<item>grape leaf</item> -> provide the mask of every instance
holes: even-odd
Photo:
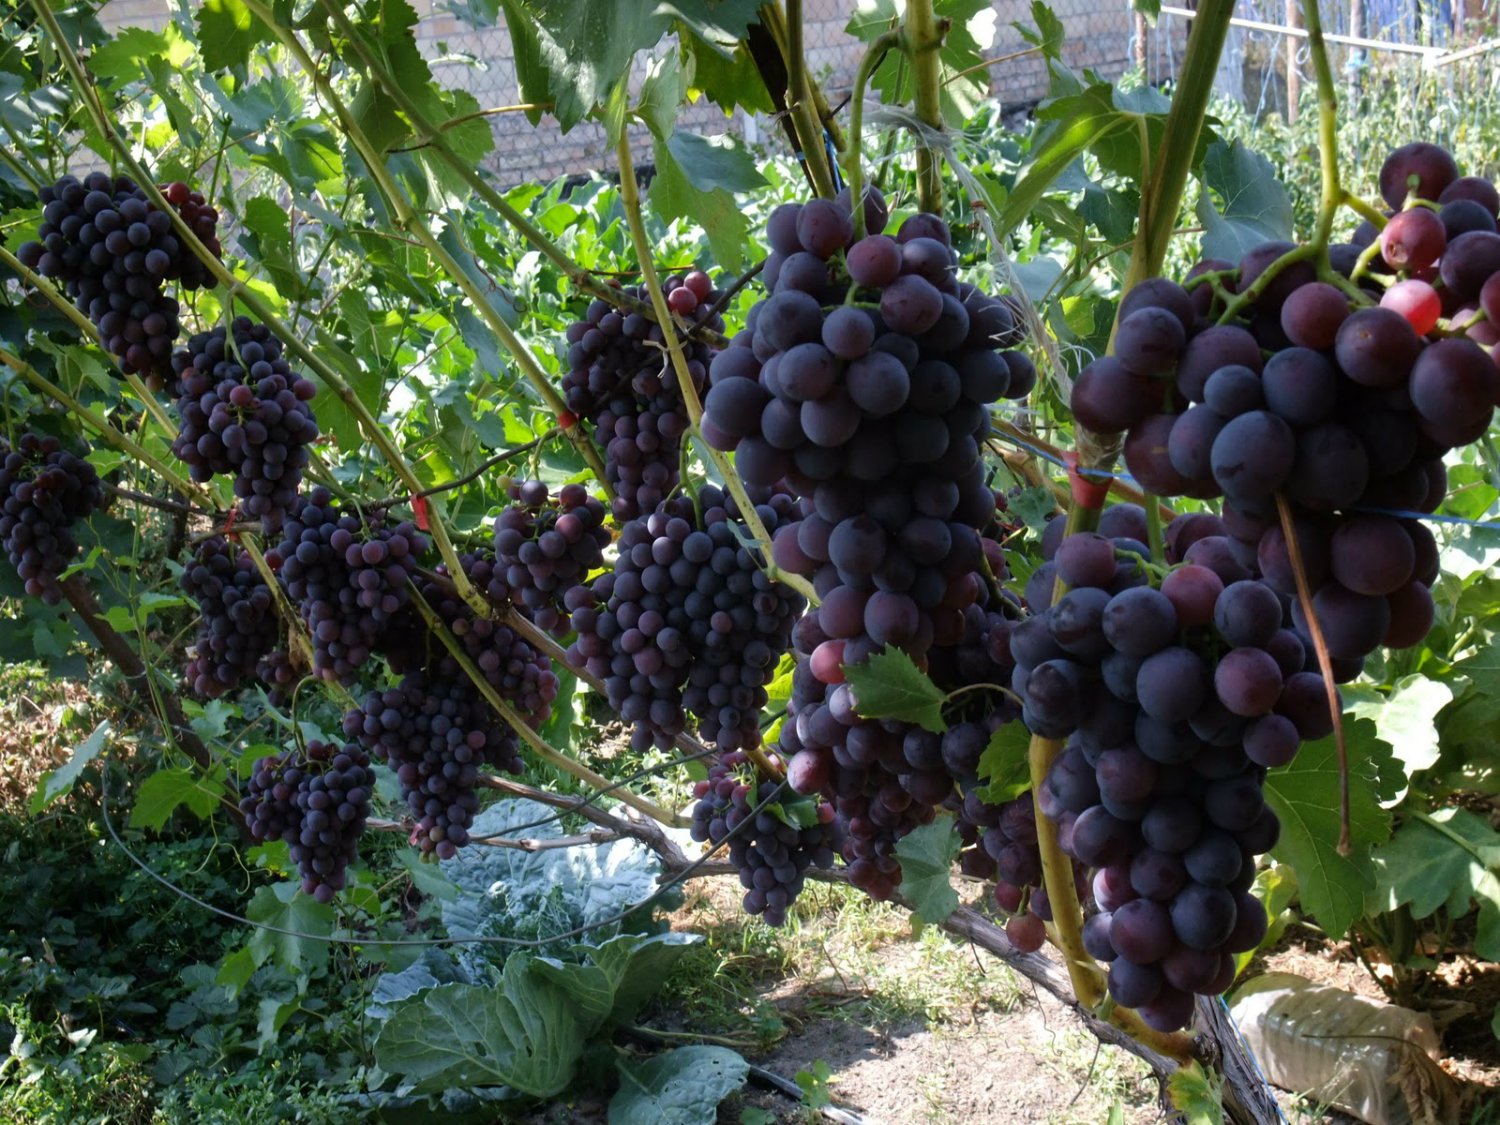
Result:
[[[74,783],[88,765],[103,751],[112,728],[107,719],[100,722],[84,742],[73,749],[71,757],[67,763],[45,774],[31,800],[30,811],[34,814],[40,813],[58,798],[70,791]]]
[[[901,894],[911,902],[913,911],[920,920],[930,923],[940,923],[957,909],[959,901],[950,881],[951,867],[962,845],[952,817],[940,816],[931,823],[915,829],[897,843],[896,854],[901,863],[903,876],[899,889]]]
[[[1381,759],[1389,766],[1390,749],[1377,739],[1373,722],[1346,716],[1344,725],[1349,754],[1351,855],[1343,856],[1336,851],[1339,832],[1339,777],[1336,747],[1332,736],[1304,745],[1292,763],[1269,772],[1265,785],[1266,800],[1281,821],[1281,838],[1272,853],[1278,861],[1292,866],[1299,879],[1302,906],[1314,915],[1331,940],[1338,940],[1364,911],[1365,896],[1376,887],[1370,849],[1390,837],[1389,815],[1378,806],[1377,789]]]
[[[856,692],[856,710],[861,717],[874,719],[889,718],[912,722],[934,733],[944,733],[948,728],[940,710],[947,697],[927,675],[920,671],[907,653],[897,648],[888,646],[864,663],[844,666],[845,676]]]
[[[1224,1120],[1221,1095],[1214,1079],[1197,1061],[1175,1069],[1168,1081],[1168,1097],[1171,1105],[1181,1113],[1183,1125],[1223,1125]]]
[[[749,222],[732,193],[719,187],[708,190],[696,185],[673,151],[673,140],[684,134],[674,133],[665,140],[654,138],[653,145],[656,173],[649,190],[650,203],[663,220],[686,218],[706,232],[713,257],[731,271],[738,271],[743,263]]]
[[[1388,696],[1372,690],[1346,706],[1346,713],[1372,720],[1382,741],[1389,745],[1409,775],[1433,766],[1439,758],[1439,740],[1434,721],[1436,716],[1455,697],[1452,687],[1416,673],[1397,681]]]
[[[258,965],[269,958],[292,974],[299,975],[326,964],[328,957],[328,943],[319,938],[332,933],[335,920],[334,908],[299,892],[299,886],[295,881],[260,887],[246,909],[246,917],[259,924],[247,942],[247,947]]]
[[[990,804],[1002,804],[1019,796],[1030,788],[1031,782],[1028,757],[1031,737],[1021,722],[1007,722],[993,733],[980,759],[978,773],[981,781],[989,783],[979,791],[980,798]]]
[[[221,770],[206,775],[188,768],[170,768],[156,771],[141,784],[129,820],[130,827],[160,830],[174,811],[183,804],[199,818],[206,818],[213,812],[225,791],[219,776]]]
[[[623,1058],[616,1064],[621,1078],[620,1088],[609,1104],[608,1125],[694,1125],[715,1119],[717,1105],[745,1084],[749,1064],[738,1053],[723,1047],[696,1045],[677,1048],[640,1063]]]
[[[1284,185],[1269,160],[1236,140],[1230,143],[1216,141],[1206,149],[1200,174],[1203,189],[1197,204],[1197,214],[1205,229],[1202,241],[1203,255],[1237,261],[1250,249],[1266,241],[1290,239],[1293,235],[1293,208]],[[1222,211],[1214,205],[1214,194],[1223,202]]]
[[[712,191],[743,192],[766,186],[767,182],[747,150],[739,147],[737,140],[728,133],[710,137],[676,129],[667,139],[667,146],[694,188],[706,192]]]
[[[1422,920],[1444,905],[1455,919],[1467,914],[1475,900],[1480,910],[1474,950],[1488,961],[1500,960],[1500,836],[1484,820],[1460,808],[1446,808],[1405,822],[1386,845],[1375,852],[1374,859],[1386,910],[1409,903],[1414,917]]]
[[[197,15],[197,38],[205,71],[244,67],[254,46],[269,40],[271,34],[251,13],[242,0],[203,0]]]

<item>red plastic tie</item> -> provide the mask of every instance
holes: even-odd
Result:
[[[578,423],[578,416],[569,411],[564,410],[557,415],[558,421],[561,427],[566,430],[570,430]]]
[[[1074,451],[1068,451],[1064,456],[1074,503],[1085,510],[1099,510],[1103,508],[1113,480],[1107,476],[1101,480],[1091,479],[1080,473],[1078,466],[1078,454]]]
[[[423,531],[430,531],[429,511],[426,497],[419,495],[413,498],[411,503],[418,528]]]
[[[238,541],[238,534],[233,529],[238,516],[238,507],[231,509],[222,532],[228,538]]]

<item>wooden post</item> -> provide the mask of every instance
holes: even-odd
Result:
[[[1146,18],[1143,12],[1137,9],[1134,14],[1134,63],[1136,68],[1141,71],[1144,79],[1148,81],[1150,76],[1146,74],[1147,60],[1147,54],[1146,39],[1148,27]]]
[[[1363,38],[1365,34],[1365,7],[1364,0],[1350,0],[1348,34],[1355,38]],[[1359,71],[1346,66],[1346,73],[1351,85],[1357,84]],[[1346,52],[1346,61],[1352,57],[1359,48],[1349,47]],[[1462,0],[1458,0],[1455,13],[1462,13],[1463,8]],[[1456,20],[1462,17],[1456,14]]]
[[[1297,121],[1300,96],[1300,74],[1297,60],[1298,48],[1302,40],[1294,36],[1286,36],[1285,41],[1286,83],[1287,103],[1287,120],[1293,123]],[[1286,0],[1286,26],[1295,29],[1302,28],[1300,0]]]

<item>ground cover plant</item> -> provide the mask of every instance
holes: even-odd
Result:
[[[1208,109],[1231,6],[1204,4],[1169,92],[1068,68],[1057,18],[1037,3],[1027,30],[1053,88],[1024,135],[984,127],[985,69],[963,3],[860,6],[847,30],[866,50],[848,107],[831,106],[803,60],[801,5],[498,5],[517,40],[525,113],[603,125],[617,159],[607,178],[497,189],[483,107],[432,80],[405,3],[212,3],[158,31],[104,36],[91,9],[37,1],[6,24],[0,323],[5,382],[0,515],[5,659],[92,684],[70,760],[35,783],[27,822],[10,825],[3,901],[27,903],[0,941],[13,1045],[0,1086],[21,1119],[505,1118],[596,1095],[610,1120],[709,1120],[756,1075],[731,1043],[641,1025],[691,981],[700,943],[673,915],[693,879],[729,875],[757,927],[814,927],[809,887],[832,883],[845,903],[890,902],[944,940],[969,941],[1051,993],[1091,1036],[1137,1058],[1184,1120],[1268,1121],[1279,1111],[1220,1001],[1297,919],[1353,946],[1394,1000],[1416,1004],[1456,964],[1484,987],[1500,949],[1493,729],[1494,409],[1500,402],[1500,193],[1462,145],[1402,136],[1351,169],[1316,6],[1306,12],[1316,83],[1317,195],[1292,203],[1273,166]],[[696,99],[780,114],[799,155],[761,164],[734,141],[687,132],[678,111]],[[97,910],[57,856],[78,854],[118,887]],[[120,955],[188,918],[196,942]],[[828,1079],[813,1072],[798,1096],[815,1110]],[[1484,1031],[1493,1010],[1452,1015]]]

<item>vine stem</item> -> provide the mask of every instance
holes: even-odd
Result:
[[[181,476],[132,439],[120,432],[102,417],[35,370],[31,365],[4,347],[0,347],[0,363],[14,371],[39,392],[52,399],[79,419],[108,443],[139,461],[154,471],[175,490],[215,512],[221,507],[210,493]]]
[[[114,125],[86,71],[61,28],[47,0],[31,0],[79,93],[83,104],[100,133],[153,205],[168,215],[178,238],[225,288],[228,301],[237,299],[282,340],[287,350],[297,355],[352,412],[361,428],[412,494],[423,487],[389,436],[356,393],[329,362],[317,354],[292,327],[288,326],[259,294],[246,285],[212,254],[167,200]],[[456,572],[456,587],[465,601],[477,608],[486,604],[463,573],[444,523],[434,511],[429,531],[445,562]],[[357,368],[358,361],[344,353],[344,359]],[[273,21],[269,27],[279,30]]]
[[[1323,680],[1333,725],[1339,768],[1339,797],[1340,829],[1337,849],[1340,855],[1348,855],[1351,850],[1350,823],[1350,790],[1347,748],[1342,720],[1342,708],[1332,671],[1331,658],[1323,631],[1315,611],[1309,581],[1290,503],[1279,490],[1276,495],[1277,510],[1294,576],[1298,599],[1306,620]]]
[[[915,85],[915,109],[918,117],[926,124],[936,130],[942,130],[940,66],[938,52],[942,39],[932,0],[907,0],[906,23],[906,47],[912,62]],[[940,215],[943,205],[943,188],[939,153],[921,143],[917,150],[917,191],[919,208],[925,212]]]
[[[899,27],[881,34],[868,47],[857,70],[850,102],[850,121],[843,158],[845,178],[850,190],[852,217],[856,239],[866,236],[865,222],[863,170],[863,125],[864,99],[870,78],[890,50],[898,48],[905,42],[904,33]]]
[[[1327,248],[1338,208],[1346,196],[1341,186],[1338,164],[1337,103],[1336,87],[1323,34],[1318,0],[1302,0],[1303,19],[1308,35],[1308,47],[1313,63],[1316,81],[1318,107],[1321,192],[1314,237],[1319,271],[1330,271]]]
[[[803,8],[801,0],[785,0],[785,12],[775,1],[760,8],[760,20],[781,52],[787,68],[787,87],[786,104],[789,118],[797,138],[801,158],[815,193],[829,199],[835,194],[833,176],[824,142],[824,127],[819,115],[816,102],[811,93],[812,81],[807,72],[803,34]]]
[[[703,408],[689,371],[685,354],[651,257],[651,248],[643,217],[640,197],[627,135],[622,126],[616,147],[620,166],[621,198],[631,236],[640,262],[642,277],[663,332],[665,347],[689,416],[692,430],[719,471],[762,555],[763,568],[769,577],[797,591],[812,605],[819,605],[819,599],[810,582],[802,576],[784,572],[773,563],[770,537],[733,464],[723,452],[714,448],[702,435]]]
[[[445,130],[460,122],[479,115],[470,114],[442,124],[435,124],[423,114],[414,99],[370,48],[336,0],[320,0],[321,5],[357,54],[367,72],[386,90],[430,148],[488,205],[542,255],[559,268],[576,288],[615,306],[653,318],[654,312],[648,303],[632,297],[592,272],[580,266],[538,226],[530,220],[485,179],[473,162],[462,159],[442,135]]]
[[[538,757],[595,788],[610,786],[609,780],[549,745],[511,706],[494,688],[464,650],[445,622],[429,604],[413,583],[411,587],[413,602],[430,629],[461,667],[488,703],[507,722]],[[686,819],[627,789],[614,789],[622,802],[659,822],[676,827],[687,827]]]
[[[261,0],[247,0],[247,7],[260,19],[300,64],[322,96],[326,98],[396,217],[397,226],[413,234],[447,273],[516,362],[517,367],[558,420],[566,436],[573,443],[607,494],[612,493],[600,454],[583,431],[531,351],[513,331],[467,273],[414,210],[401,187],[394,180],[377,151],[327,77],[311,57],[294,31],[281,25]],[[464,600],[477,609],[484,602],[470,586]]]

